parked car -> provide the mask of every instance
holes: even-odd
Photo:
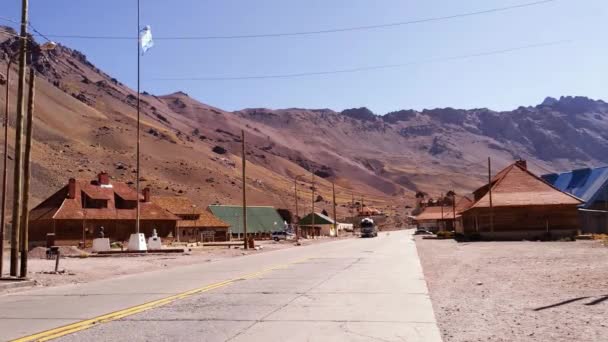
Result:
[[[415,233],[413,234],[418,235],[432,235],[433,233],[429,231],[425,228],[421,227],[417,227]]]
[[[276,231],[271,233],[271,238],[275,241],[285,240],[292,239],[294,236],[294,234],[286,231]]]

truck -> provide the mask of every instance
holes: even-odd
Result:
[[[361,220],[361,237],[377,237],[378,233],[377,227],[376,226],[374,222],[371,218],[365,218]]]

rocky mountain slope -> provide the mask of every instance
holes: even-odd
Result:
[[[278,110],[259,108],[229,112],[201,103],[180,91],[167,95],[142,94],[142,181],[156,192],[188,195],[203,205],[214,203],[240,203],[240,162],[241,130],[245,130],[247,147],[249,204],[282,206],[293,210],[293,180],[295,175],[308,174],[300,183],[300,203],[310,203],[310,170],[316,174],[322,199],[317,205],[329,208],[331,182],[335,182],[341,214],[347,213],[346,203],[355,198],[389,210],[400,208],[411,202],[415,191],[420,190],[436,195],[452,188],[459,192],[469,191],[481,184],[487,172],[485,159],[490,155],[497,169],[519,158],[529,159],[531,168],[539,173],[601,163],[608,157],[606,133],[608,126],[608,103],[580,97],[548,98],[536,107],[523,107],[507,112],[497,112],[487,109],[463,110],[448,108],[419,111],[403,110],[379,116],[364,107],[337,112],[327,109],[312,110],[295,108]],[[60,45],[57,49],[43,53],[34,48],[33,64],[39,75],[36,87],[36,116],[33,178],[33,205],[64,184],[69,177],[91,178],[100,170],[108,170],[118,181],[135,182],[135,93],[119,81],[95,67],[82,53]],[[16,39],[0,34],[0,57],[5,61],[17,48]],[[11,135],[14,122],[16,85],[12,80],[10,90]],[[15,81],[16,68],[10,76]]]

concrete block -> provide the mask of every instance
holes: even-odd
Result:
[[[148,249],[153,250],[158,250],[162,249],[161,237],[153,236],[148,239]]]
[[[93,252],[103,252],[111,250],[110,246],[110,242],[109,238],[97,238],[93,240],[93,243],[92,248]]]
[[[143,233],[135,233],[130,236],[128,247],[128,250],[142,251],[146,251],[147,247],[145,237]]]

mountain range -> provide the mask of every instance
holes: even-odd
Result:
[[[602,165],[608,156],[608,103],[583,97],[547,98],[537,106],[521,107],[511,111],[495,111],[486,108],[470,109],[439,108],[420,111],[401,110],[381,115],[363,107],[344,110],[290,108],[286,109],[251,108],[235,111],[227,111],[200,102],[181,90],[168,95],[141,94],[142,183],[157,193],[187,195],[201,205],[241,203],[241,131],[245,132],[247,165],[248,204],[273,206],[294,209],[294,176],[303,175],[298,182],[301,212],[311,204],[311,170],[316,174],[318,193],[317,206],[330,210],[331,182],[335,183],[340,213],[345,215],[350,201],[362,201],[390,212],[411,204],[416,190],[435,196],[452,189],[459,193],[470,192],[487,180],[487,156],[492,158],[492,168],[496,171],[519,158],[528,160],[529,167],[538,174],[581,167]],[[101,170],[108,171],[117,181],[135,182],[136,92],[96,67],[80,52],[60,44],[55,50],[44,52],[34,45],[31,63],[37,72],[32,182],[32,206],[66,183],[69,177],[92,178]],[[16,85],[16,67],[11,72],[9,117],[11,153],[14,136]],[[0,32],[0,56],[4,62],[18,49],[18,40]],[[6,75],[2,74],[0,82],[5,85]]]

